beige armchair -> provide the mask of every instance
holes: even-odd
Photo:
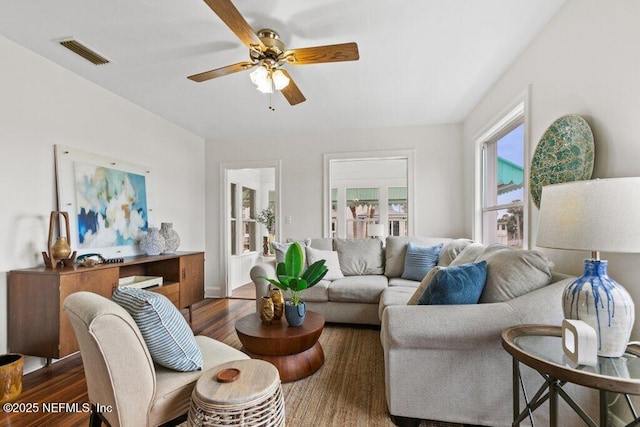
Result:
[[[186,372],[173,371],[154,364],[136,323],[124,309],[109,299],[90,292],[78,292],[67,297],[64,302],[64,309],[70,319],[79,343],[87,383],[89,399],[93,408],[90,426],[100,426],[103,420],[113,427],[157,426],[172,420],[186,413],[194,385],[203,372],[225,362],[248,358],[244,353],[220,342],[204,336],[197,336],[196,340],[202,352],[204,363],[202,371]]]

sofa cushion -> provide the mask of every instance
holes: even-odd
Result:
[[[323,279],[313,286],[304,290],[301,296],[301,300],[307,302],[326,302],[329,300],[328,295],[328,288],[331,282],[331,281]],[[289,292],[283,293],[285,300],[290,300],[290,296]]]
[[[501,248],[491,244],[484,253],[477,258],[486,260],[488,268],[486,285],[480,299],[480,303],[502,302],[507,301],[548,285],[551,281],[553,262],[540,252],[527,250],[515,250],[505,246]]]
[[[378,239],[347,239],[335,238],[334,245],[338,253],[342,273],[346,276],[383,274],[384,270],[384,262],[382,245],[382,241]]]
[[[191,329],[183,316],[167,297],[158,293],[131,287],[119,287],[113,292],[112,299],[129,313],[136,323],[154,362],[167,368],[185,372],[199,370],[203,365],[203,359],[202,354]]]
[[[436,265],[445,267],[449,265],[465,248],[474,242],[472,240],[463,238],[461,239],[456,239],[444,245],[439,255],[438,264]]]
[[[449,266],[453,266],[475,262],[476,258],[480,255],[487,246],[480,243],[472,243],[464,248],[457,257],[453,259]]]
[[[438,269],[432,276],[423,293],[418,300],[418,304],[423,305],[446,305],[469,304],[476,304],[479,300],[484,287],[487,275],[487,261],[482,261],[477,263],[472,263]]]
[[[322,250],[314,249],[310,247],[306,247],[306,255],[309,265],[321,260],[325,260],[325,265],[328,269],[327,273],[324,277],[324,280],[331,281],[345,277],[344,276],[341,270],[337,251],[327,250]]]
[[[378,315],[381,320],[385,307],[401,305],[406,305],[409,298],[413,295],[415,288],[409,288],[398,286],[394,287],[390,287],[384,290],[381,295],[378,310]]]
[[[333,281],[329,286],[328,293],[330,301],[339,302],[355,302],[367,304],[372,304],[379,303],[381,293],[388,288],[387,283],[387,278],[382,275],[365,275],[361,276],[350,276]]]
[[[396,236],[389,236],[386,238],[385,255],[385,267],[384,274],[389,278],[401,277],[403,272],[407,245],[410,241],[417,245],[424,246],[433,246],[442,243],[446,244],[454,240],[449,238],[444,238]]]
[[[401,286],[400,287],[412,288],[414,289],[418,287],[421,281],[417,281],[399,278],[391,278],[389,279],[388,279],[390,288],[391,287]]]
[[[418,287],[417,287],[412,295],[408,300],[407,305],[417,305],[420,298],[423,294],[426,288],[429,284],[436,272],[445,267],[436,266],[430,270],[420,283]]]
[[[406,279],[420,281],[424,278],[431,269],[437,265],[440,252],[443,246],[443,243],[437,245],[428,247],[424,246],[419,246],[410,241],[407,245],[404,268],[401,278]]]
[[[274,250],[276,259],[276,263],[283,263],[288,249],[295,241],[295,240],[288,239],[288,243],[272,242],[271,245],[272,249]],[[303,255],[305,255],[305,247],[308,247],[310,243],[310,238],[303,241],[296,241],[301,244],[303,251]]]

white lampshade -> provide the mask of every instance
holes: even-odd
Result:
[[[640,252],[640,177],[589,180],[544,186],[542,192],[536,245],[549,248],[612,252]]]
[[[259,84],[258,83],[257,90],[263,93],[273,93],[273,88],[272,81],[270,77],[267,77],[267,79]]]
[[[263,83],[267,80],[269,73],[267,69],[262,66],[258,66],[254,71],[250,73],[250,78],[252,82],[253,83],[259,86],[259,85]]]
[[[281,90],[283,89],[289,84],[290,80],[285,74],[283,71],[278,69],[272,73],[272,77],[274,85],[277,90]]]
[[[368,237],[380,237],[384,236],[384,226],[381,224],[370,224],[368,227]]]
[[[250,73],[250,78],[253,83],[256,84],[258,90],[263,93],[273,93],[273,87],[271,78],[270,73],[265,67],[259,66],[254,71]]]

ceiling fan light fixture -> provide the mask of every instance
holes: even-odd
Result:
[[[272,73],[272,77],[274,85],[277,90],[281,90],[283,89],[289,84],[290,80],[285,74],[282,70],[278,69]]]
[[[254,71],[250,73],[250,78],[252,82],[258,86],[265,83],[268,78],[269,78],[269,74],[268,70],[264,67],[262,66],[258,66]]]
[[[266,80],[265,80],[257,85],[257,90],[261,92],[266,94],[270,94],[273,93],[273,83],[270,77],[271,76],[267,76]]]

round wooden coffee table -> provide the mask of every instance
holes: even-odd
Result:
[[[324,327],[324,318],[315,312],[307,311],[303,325],[296,327],[290,327],[285,318],[275,321],[270,325],[262,324],[259,313],[254,313],[246,316],[237,321],[235,325],[237,334],[243,346],[243,351],[252,358],[264,360],[269,362],[276,366],[280,374],[281,382],[290,382],[304,378],[316,372],[324,364],[324,352],[318,340]]]

